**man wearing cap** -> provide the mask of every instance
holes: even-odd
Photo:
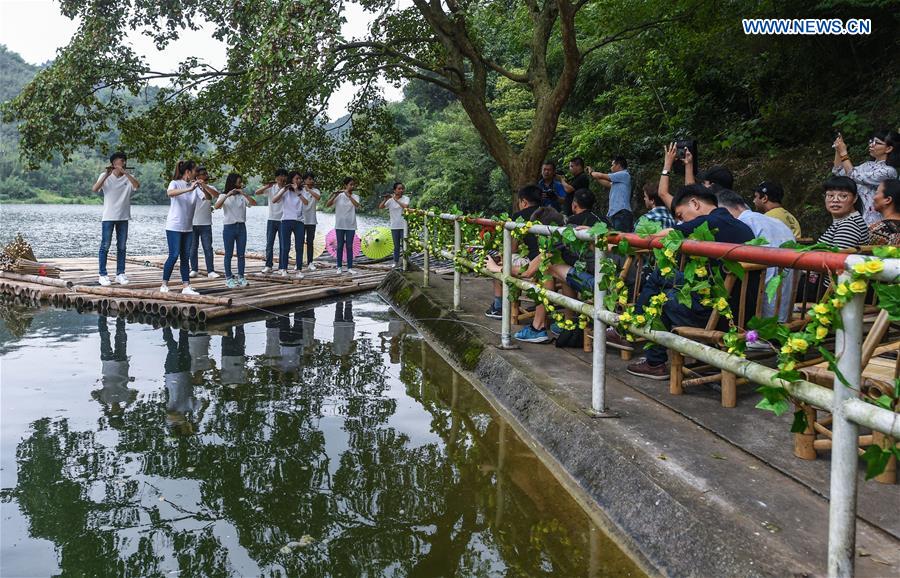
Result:
[[[775,218],[785,224],[791,231],[796,239],[802,238],[800,222],[795,217],[782,206],[784,192],[782,187],[779,183],[771,181],[764,181],[757,186],[754,190],[754,194],[753,203],[757,211],[769,217]]]

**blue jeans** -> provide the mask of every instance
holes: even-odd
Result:
[[[212,225],[193,225],[193,235],[190,258],[191,271],[198,271],[199,258],[198,253],[199,246],[202,242],[207,272],[214,272],[214,266],[212,240]]]
[[[305,224],[304,227],[305,240],[307,256],[307,262],[308,266],[313,261],[314,257],[313,253],[314,249],[314,243],[317,224]]]
[[[400,264],[400,256],[402,248],[403,238],[404,229],[391,229],[391,233],[394,247],[393,252],[393,261],[395,265]]]
[[[267,220],[266,240],[265,257],[265,267],[271,268],[273,265],[273,257],[275,238],[279,233],[281,221],[279,220]]]
[[[650,302],[650,298],[664,291],[668,299],[662,310],[662,321],[667,330],[677,326],[704,327],[709,319],[713,309],[700,305],[700,300],[696,295],[692,295],[692,302],[690,307],[684,306],[677,301],[678,288],[684,283],[681,272],[677,273],[674,282],[662,276],[659,270],[655,270],[644,283],[635,305],[635,312],[641,315],[645,306]],[[667,362],[667,349],[654,343],[645,353],[646,358],[651,365],[658,365]]]
[[[337,267],[341,268],[342,264],[343,252],[346,244],[347,264],[347,268],[352,268],[353,254],[353,243],[355,235],[355,230],[341,229],[336,229],[337,251],[336,259],[337,261]]]
[[[226,279],[232,278],[232,274],[231,263],[235,247],[237,244],[237,255],[238,275],[243,278],[245,269],[245,255],[247,240],[247,232],[245,223],[241,222],[237,223],[224,225],[223,230],[224,254],[224,270]]]
[[[107,276],[107,263],[108,253],[111,245],[113,229],[115,229],[117,245],[116,268],[116,275],[125,273],[126,248],[129,220],[118,220],[116,221],[102,221],[102,234],[99,252],[99,275],[103,276]]]
[[[296,270],[302,269],[302,252],[304,240],[304,222],[296,220],[282,220],[280,224],[280,247],[279,268],[283,270],[288,270],[289,254],[291,243],[291,236],[293,235],[295,244],[296,264]]]
[[[633,232],[634,222],[633,212],[623,209],[614,214],[609,217],[613,230],[621,232]]]
[[[189,254],[193,236],[193,232],[183,232],[166,230],[167,239],[169,254],[163,269],[163,278],[164,282],[168,282],[173,271],[176,260],[180,260],[180,270],[182,282],[189,283],[189,275],[190,271],[189,260]]]

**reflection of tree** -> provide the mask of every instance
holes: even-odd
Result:
[[[64,573],[151,576],[179,569],[182,576],[219,575],[245,572],[232,568],[234,548],[242,548],[264,573],[310,576],[489,574],[505,567],[519,574],[541,574],[547,567],[564,576],[583,573],[583,554],[565,546],[564,540],[577,541],[578,513],[547,511],[556,503],[548,493],[558,488],[548,473],[535,476],[534,464],[519,456],[528,450],[509,433],[504,444],[501,424],[481,397],[454,375],[448,367],[422,357],[422,343],[395,332],[390,346],[403,360],[399,374],[408,394],[431,414],[431,430],[442,438],[442,443],[418,443],[391,423],[398,409],[384,363],[384,347],[378,339],[358,339],[340,356],[329,343],[307,338],[309,315],[289,326],[301,330],[304,345],[299,371],[279,373],[272,354],[246,357],[246,380],[231,388],[218,370],[204,372],[209,381],[191,389],[189,396],[209,403],[200,414],[192,414],[198,428],[190,435],[172,437],[166,427],[167,410],[172,410],[173,390],[143,396],[127,407],[114,449],[96,443],[93,432],[69,432],[67,420],[34,422],[34,432],[19,445],[19,482],[13,493],[31,523],[32,535],[55,541]],[[176,342],[169,332],[166,378],[191,368],[185,333]],[[568,513],[574,519],[545,531],[535,520],[553,520]],[[281,547],[308,534],[316,541],[287,553]],[[228,332],[234,352],[243,354],[241,331]],[[524,482],[514,474],[516,460],[526,460]],[[282,321],[265,324],[274,330]]]

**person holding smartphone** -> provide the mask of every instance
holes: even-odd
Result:
[[[209,198],[196,179],[196,163],[191,160],[182,160],[177,163],[173,178],[168,187],[167,194],[171,202],[166,223],[166,234],[169,253],[163,269],[163,282],[159,290],[161,292],[169,292],[168,282],[174,269],[175,262],[180,260],[180,271],[183,284],[182,295],[199,295],[190,285],[190,276],[189,253],[193,235],[193,219],[197,206],[203,198]]]
[[[326,205],[335,207],[335,225],[337,241],[337,253],[336,257],[338,274],[344,272],[342,267],[344,246],[346,246],[347,268],[346,272],[352,275],[356,272],[352,269],[353,251],[353,243],[357,226],[356,210],[360,205],[360,196],[354,193],[356,183],[353,177],[346,177],[343,182],[344,189],[332,194]]]
[[[196,177],[200,188],[206,193],[203,199],[199,203],[194,214],[193,225],[193,236],[191,248],[190,261],[191,268],[190,277],[193,278],[197,276],[199,268],[199,248],[202,243],[208,278],[216,278],[220,276],[214,269],[214,256],[212,244],[212,204],[219,195],[219,191],[213,186],[208,184],[209,174],[205,167],[201,166],[197,170]]]
[[[236,173],[230,173],[226,179],[225,188],[226,192],[218,197],[215,207],[223,209],[223,219],[224,269],[227,288],[245,287],[249,285],[245,277],[245,257],[247,240],[246,217],[246,207],[257,205],[257,201],[250,195],[243,190],[243,179],[241,175]],[[238,273],[237,277],[233,277],[231,265],[235,247],[237,248],[237,257]]]
[[[127,172],[126,164],[127,158],[124,152],[117,151],[110,156],[110,164],[100,176],[91,190],[95,193],[103,191],[102,233],[99,254],[99,284],[108,287],[111,283],[107,271],[107,262],[113,231],[115,231],[117,245],[115,282],[125,286],[129,282],[125,274],[126,245],[127,243],[131,196],[141,186],[136,178]]]
[[[309,271],[315,271],[316,267],[313,261],[315,256],[313,252],[317,223],[317,202],[321,197],[321,193],[319,189],[315,188],[315,177],[314,173],[308,171],[303,176],[303,186],[302,193],[307,202],[303,212],[304,231],[307,259],[307,267]]]
[[[289,183],[271,200],[282,205],[282,218],[279,233],[280,237],[279,272],[280,276],[287,276],[291,238],[293,234],[295,244],[296,266],[296,277],[302,280],[302,256],[304,233],[304,223],[303,219],[304,205],[308,202],[302,193],[302,178],[299,172],[293,171],[289,176]]]
[[[273,265],[275,240],[276,236],[279,236],[282,214],[282,204],[273,202],[273,197],[287,184],[288,171],[282,168],[278,168],[275,173],[275,181],[267,182],[254,193],[254,196],[265,195],[268,200],[268,214],[266,234],[265,259],[265,264],[262,269],[262,273],[271,273]]]
[[[381,209],[387,208],[390,216],[390,226],[393,243],[393,260],[395,269],[400,267],[400,259],[401,249],[407,224],[403,215],[403,211],[409,206],[409,197],[404,194],[405,190],[405,185],[401,182],[395,182],[392,190],[392,194],[385,196],[378,208]]]

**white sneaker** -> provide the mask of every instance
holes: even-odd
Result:
[[[302,279],[304,278],[304,274],[300,271],[298,271],[296,275],[296,279]]]
[[[278,273],[281,277],[287,277],[288,273],[286,269],[280,269]]]
[[[122,274],[118,274],[115,279],[116,283],[120,285],[126,285],[130,282],[124,273]]]
[[[191,270],[193,271],[190,271],[189,276],[190,278],[194,278],[199,274],[197,273],[199,272]]]
[[[311,272],[316,270],[316,268],[315,264],[311,262],[311,263],[308,264],[308,271],[310,271]]]
[[[210,271],[207,276],[209,278],[218,278],[221,276],[216,272],[214,271]]]
[[[160,287],[159,292],[163,293],[167,293],[170,291],[168,286],[165,284],[164,284]]]
[[[270,267],[263,267],[261,271],[262,273],[267,274],[272,272],[272,268]]]
[[[357,272],[354,269],[350,268],[349,268],[345,271],[349,274],[352,275],[356,275]]]
[[[107,286],[111,285],[111,281],[107,275],[100,275],[98,281],[101,286]]]
[[[184,288],[183,288],[181,292],[182,295],[198,295],[200,294],[189,286]]]

